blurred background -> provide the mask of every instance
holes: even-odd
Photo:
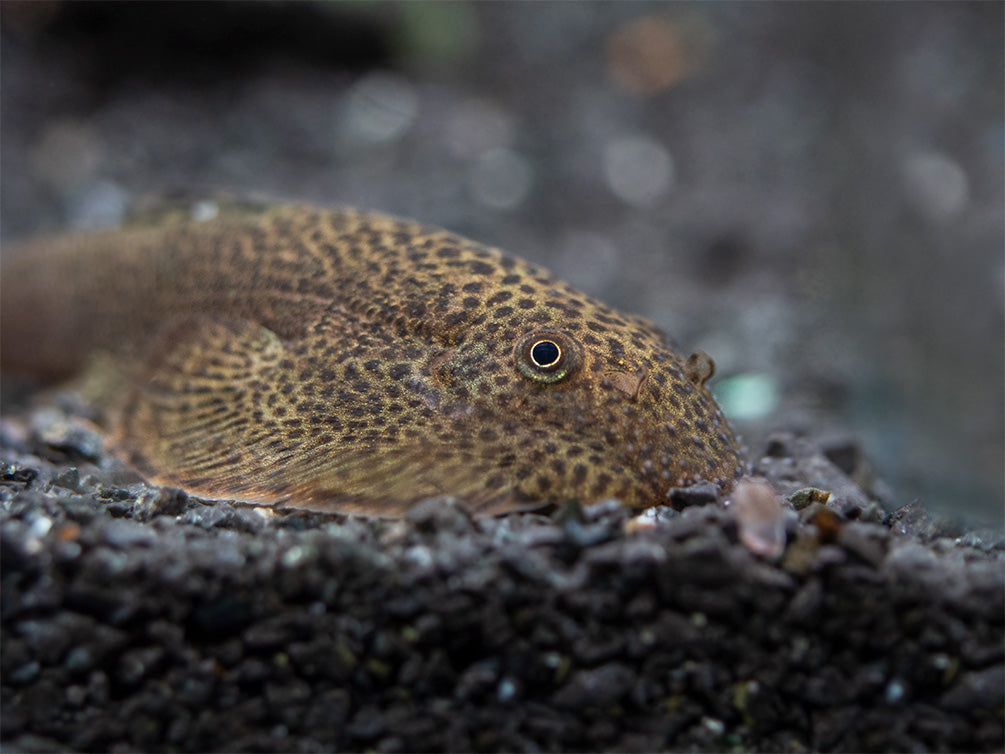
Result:
[[[1003,3],[864,4],[339,2],[89,3],[7,1],[0,6],[0,234],[3,242],[42,231],[118,224],[139,198],[233,193],[384,210],[439,225],[527,257],[617,307],[646,315],[674,336],[685,353],[701,347],[718,361],[714,391],[755,455],[773,427],[858,443],[898,505],[917,499],[934,510],[998,526],[1003,522],[1003,356],[1005,349]]]

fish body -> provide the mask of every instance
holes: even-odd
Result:
[[[735,437],[704,384],[714,367],[704,354],[683,360],[648,321],[613,310],[530,263],[448,232],[380,214],[280,205],[259,211],[225,212],[210,221],[172,220],[100,232],[40,238],[4,254],[0,271],[0,368],[57,380],[88,370],[104,375],[92,399],[103,412],[113,450],[150,480],[180,487],[199,496],[326,511],[395,516],[430,495],[455,494],[477,512],[498,513],[573,499],[586,503],[614,496],[636,509],[661,503],[669,489],[708,479],[727,490],[745,469]]]

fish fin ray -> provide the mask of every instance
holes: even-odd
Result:
[[[254,472],[258,465],[268,461],[268,439],[276,417],[262,396],[275,389],[279,364],[286,354],[282,341],[271,330],[246,320],[194,316],[175,319],[158,334],[143,365],[137,370],[113,423],[113,444],[140,471],[155,481],[181,486],[199,495],[207,490],[202,480],[239,480]]]
[[[487,448],[476,454],[459,453],[449,444],[434,438],[425,438],[397,446],[390,440],[371,447],[343,448],[313,462],[306,455],[297,464],[295,475],[301,482],[292,489],[287,506],[327,512],[353,512],[384,516],[399,516],[422,500],[439,496],[457,497],[472,512],[494,514],[541,507],[542,503],[519,494],[511,480],[505,478],[497,485],[489,484],[491,477],[498,472],[493,451]]]
[[[512,477],[499,468],[498,457],[503,451],[490,445],[446,440],[435,436],[407,437],[389,430],[372,431],[362,438],[347,429],[327,431],[324,421],[297,405],[298,376],[305,359],[271,330],[247,320],[196,316],[177,319],[161,332],[129,388],[113,432],[113,445],[139,471],[155,482],[178,486],[200,497],[239,500],[276,507],[397,517],[423,499],[443,495],[458,496],[471,510],[493,514],[533,507],[536,502],[521,496]]]

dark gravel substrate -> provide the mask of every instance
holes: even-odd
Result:
[[[776,560],[760,558],[739,542],[736,514],[720,504],[657,510],[638,522],[613,503],[498,519],[471,520],[452,500],[430,500],[403,521],[346,520],[299,514],[271,515],[229,504],[206,505],[175,491],[138,484],[102,454],[96,438],[54,410],[2,424],[2,739],[8,751],[637,750],[744,750],[997,751],[1003,746],[1003,547],[1000,536],[954,531],[910,506],[887,515],[827,457],[848,456],[791,436],[776,436],[758,467],[784,491],[807,485],[826,486],[836,495],[827,515],[818,503],[788,513],[786,551]]]

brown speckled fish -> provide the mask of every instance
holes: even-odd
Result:
[[[2,368],[62,379],[82,370],[102,375],[94,400],[105,413],[113,448],[152,481],[179,486],[196,495],[327,511],[396,516],[421,499],[438,494],[456,494],[479,512],[497,513],[574,498],[586,503],[612,496],[635,508],[661,503],[668,489],[706,479],[728,489],[745,468],[733,434],[704,384],[714,368],[705,354],[680,359],[650,322],[612,310],[531,264],[448,232],[377,214],[285,206],[255,212],[234,210],[207,221],[177,220],[104,232],[39,239],[2,256]]]

